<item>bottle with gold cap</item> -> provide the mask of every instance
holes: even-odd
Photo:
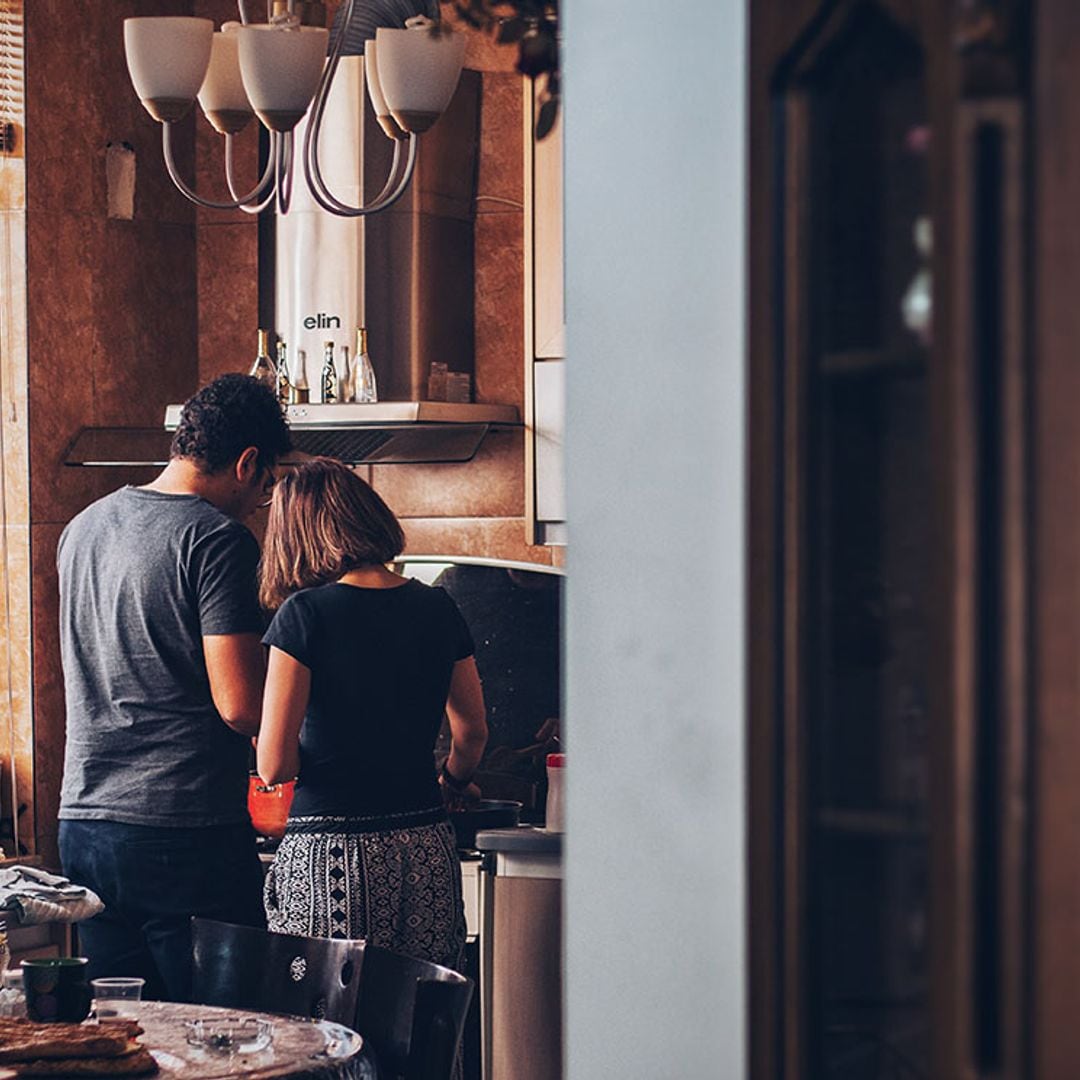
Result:
[[[310,394],[306,371],[306,350],[297,348],[296,353],[296,370],[292,380],[292,384],[289,394],[289,404],[305,404],[309,402]]]
[[[291,400],[292,389],[287,359],[287,347],[285,342],[279,338],[277,345],[277,357],[276,370],[277,374],[276,391],[279,402],[285,405],[289,404]]]
[[[262,328],[258,328],[258,339],[257,356],[248,374],[277,393],[277,372],[269,354],[269,330]]]
[[[363,327],[358,327],[356,333],[356,349],[353,361],[353,400],[362,403],[375,403],[378,399],[376,377],[367,349],[367,330]]]

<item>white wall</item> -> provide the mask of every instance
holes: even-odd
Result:
[[[568,623],[567,1080],[737,1078],[745,1074],[744,548],[745,384],[744,368],[745,36],[743,0],[564,0],[565,76],[569,580]]]

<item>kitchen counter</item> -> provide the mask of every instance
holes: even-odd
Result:
[[[483,830],[477,833],[476,848],[482,852],[486,851],[525,854],[562,856],[563,837],[562,833],[554,833],[533,825],[521,825],[511,828]]]

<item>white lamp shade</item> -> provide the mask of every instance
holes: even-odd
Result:
[[[427,26],[405,29],[379,27],[376,32],[377,78],[383,96],[392,116],[403,129],[410,132],[426,131],[447,107],[457,86],[464,58],[465,42],[463,35],[456,33],[433,33]]]
[[[137,94],[151,116],[160,121],[174,121],[180,119],[191,106],[202,82],[210,60],[213,32],[213,20],[188,17],[140,17],[124,19],[125,52],[130,76]]]
[[[329,30],[316,27],[282,28],[261,24],[242,26],[235,31],[239,39],[239,60],[245,89],[256,114],[269,129],[280,131],[292,130],[306,111],[316,91],[325,61]]]
[[[243,128],[254,114],[243,84],[239,62],[238,39],[235,31],[219,31],[213,35],[210,63],[198,95],[199,104],[210,123],[222,134],[234,134]]]
[[[405,139],[406,134],[392,117],[381,88],[378,75],[377,45],[375,39],[368,39],[364,47],[364,68],[366,82],[374,113],[378,122],[388,137],[395,139]]]

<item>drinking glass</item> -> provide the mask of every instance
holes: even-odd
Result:
[[[104,977],[91,980],[95,1018],[101,1023],[135,1018],[145,981],[142,977]]]
[[[28,1016],[34,1022],[45,1023],[58,1021],[76,1023],[84,1020],[90,1010],[91,991],[86,982],[87,957],[48,957],[27,959],[21,962]]]

